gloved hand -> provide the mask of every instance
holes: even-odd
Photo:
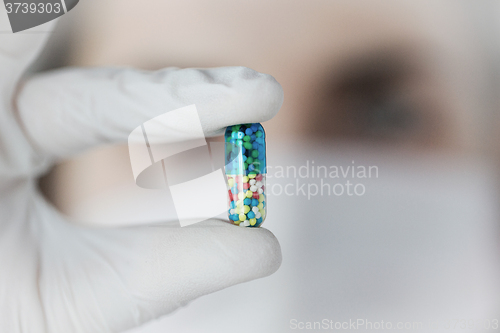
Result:
[[[129,134],[136,126],[160,114],[191,104],[197,105],[205,134],[210,135],[222,134],[224,127],[234,124],[266,121],[275,115],[283,101],[282,87],[271,77],[246,68],[221,68],[206,70],[184,69],[168,69],[152,72],[127,69],[65,69],[21,80],[22,74],[40,51],[48,34],[34,32],[51,30],[51,22],[25,33],[0,35],[0,332],[119,332],[166,314],[201,296],[240,283],[269,275],[277,270],[281,262],[280,246],[274,236],[265,228],[247,229],[214,220],[181,228],[177,222],[160,226],[144,226],[113,229],[91,229],[72,224],[46,201],[37,189],[37,179],[56,159],[62,159],[99,145],[126,141]],[[0,30],[8,30],[6,15],[0,14]],[[176,123],[170,126],[175,131]]]

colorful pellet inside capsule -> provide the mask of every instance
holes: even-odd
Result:
[[[230,221],[234,224],[244,227],[258,227],[264,222],[267,210],[266,203],[266,193],[265,189],[266,181],[266,157],[265,134],[264,130],[261,124],[257,123],[249,124],[235,125],[227,128],[225,134],[225,171],[228,183],[229,208],[228,212]]]

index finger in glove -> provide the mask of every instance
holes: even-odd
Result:
[[[136,127],[157,116],[192,104],[196,106],[204,134],[210,136],[221,134],[226,126],[242,123],[261,122],[271,119],[278,111],[283,102],[283,91],[280,85],[272,76],[260,73],[244,67],[225,67],[210,69],[185,69],[169,68],[153,72],[130,69],[113,69],[107,68],[85,69],[67,69],[36,76],[27,81],[18,97],[18,109],[20,121],[36,148],[42,152],[55,157],[67,157],[97,145],[112,143],[126,142],[128,136]],[[181,122],[169,124],[167,131],[175,132],[178,126],[186,127]]]

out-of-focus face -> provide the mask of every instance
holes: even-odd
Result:
[[[81,3],[75,13],[81,17],[71,50],[71,63],[75,65],[116,66],[130,66],[148,69],[176,66],[180,67],[245,66],[273,75],[283,86],[286,100],[279,114],[265,125],[273,142],[316,141],[329,145],[346,142],[377,149],[411,152],[437,151],[448,154],[462,153],[474,154],[496,141],[492,135],[495,123],[491,111],[489,69],[483,47],[484,41],[479,36],[477,14],[472,13],[479,8],[466,1],[441,0],[405,1],[394,0],[382,1],[321,0],[311,1],[287,0],[238,2],[226,0],[205,1],[201,0],[149,1],[145,4],[132,0],[102,2],[95,0]],[[126,146],[92,153],[62,170],[63,198],[71,197],[77,202],[130,179],[130,170],[109,167],[116,163],[129,164]],[[80,167],[87,174],[75,177],[74,173]]]
[[[287,0],[240,2],[226,0],[206,1],[152,1],[140,6],[133,0],[123,0],[118,2],[89,1],[81,10],[85,16],[73,57],[75,64],[96,65],[122,65],[153,69],[169,66],[198,67],[241,65],[273,75],[284,86],[285,102],[279,115],[265,126],[275,136],[288,140],[292,136],[323,140],[330,139],[357,141],[416,149],[436,149],[459,150],[478,149],[482,127],[486,121],[484,93],[488,70],[478,35],[476,18],[471,13],[471,5],[461,1],[368,1],[291,1]]]

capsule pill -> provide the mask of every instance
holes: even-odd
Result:
[[[245,227],[259,227],[264,221],[267,213],[265,183],[266,185],[266,155],[265,132],[261,124],[257,123],[228,126],[225,133],[225,172],[227,177],[229,206],[228,209],[229,219],[233,224]]]

